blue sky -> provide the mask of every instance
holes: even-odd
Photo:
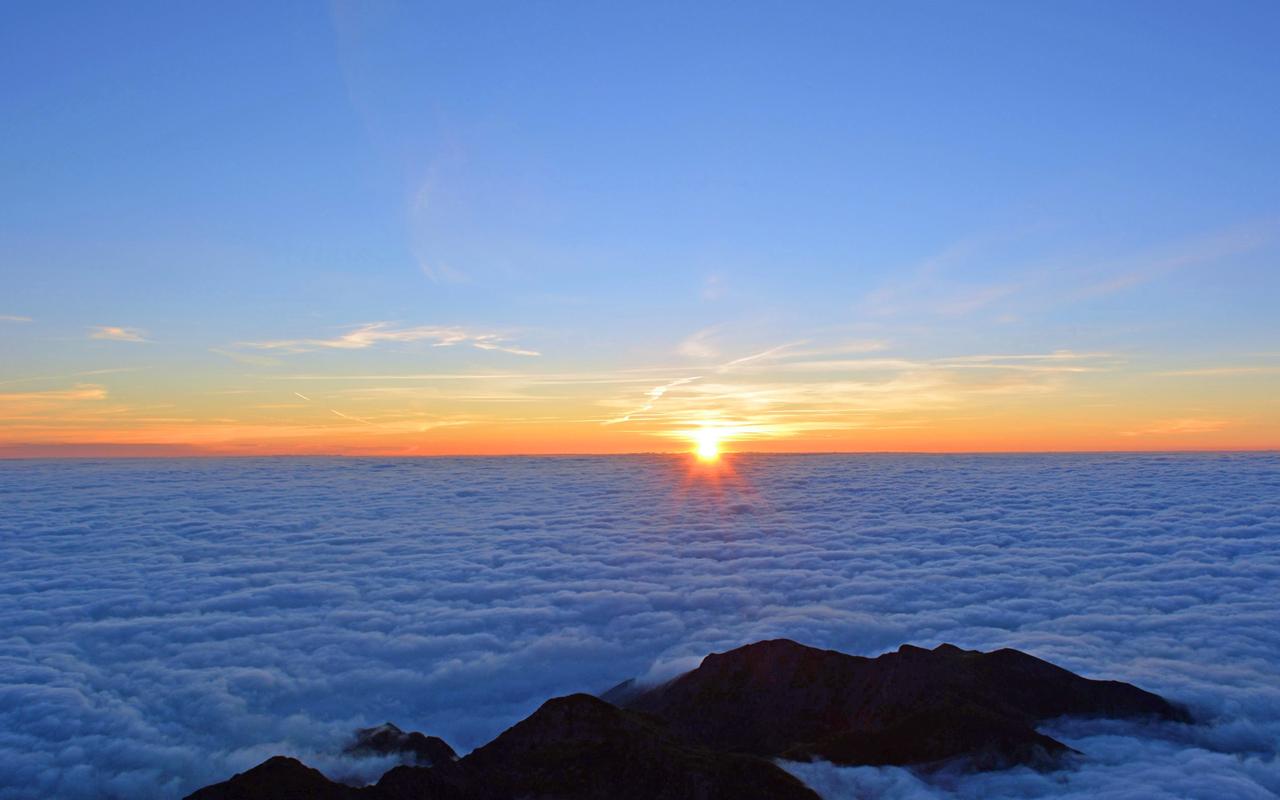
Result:
[[[1268,3],[552,4],[49,4],[9,6],[0,30],[0,72],[5,100],[0,137],[0,270],[5,288],[0,315],[31,319],[3,323],[3,381],[117,368],[138,371],[99,381],[115,397],[144,394],[187,406],[175,385],[258,386],[257,366],[223,356],[246,343],[333,337],[366,323],[460,328],[538,352],[537,370],[665,369],[694,357],[728,361],[795,341],[825,347],[872,340],[902,359],[1105,352],[1126,364],[1112,389],[1132,401],[1135,370],[1250,369],[1253,383],[1225,390],[1263,395],[1277,384],[1280,208],[1280,8]],[[517,355],[475,349],[399,347],[360,347],[359,360],[313,357],[305,367],[344,373],[531,368]],[[1184,381],[1185,407],[1152,409],[1151,418],[1204,418],[1204,397],[1223,389]],[[147,342],[88,336],[100,327],[133,331]],[[1276,409],[1254,404],[1254,422]]]

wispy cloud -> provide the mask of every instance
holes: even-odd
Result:
[[[62,374],[30,376],[0,381],[0,386],[43,381],[54,381],[73,378],[139,371],[139,367],[128,367],[126,368],[106,368],[80,371]]]
[[[964,317],[997,304],[1017,294],[1025,286],[1016,282],[1003,282],[983,284],[962,284],[937,274],[937,269],[928,269],[903,282],[880,287],[863,298],[860,309],[873,316],[886,317],[904,315],[919,315],[943,317]]]
[[[99,403],[107,398],[107,388],[96,384],[77,384],[69,388],[34,391],[0,393],[0,419],[10,425],[16,421],[43,421],[54,417],[60,424],[68,422],[68,410],[82,408],[81,403]]]
[[[1280,365],[1249,365],[1245,366],[1227,366],[1164,371],[1153,373],[1158,376],[1169,377],[1222,377],[1247,375],[1280,374]]]
[[[52,401],[57,402],[91,400],[98,400],[106,398],[107,394],[105,387],[95,384],[78,384],[72,388],[40,391],[0,393],[0,400],[8,402],[17,401]]]
[[[699,380],[702,376],[691,376],[673,381],[650,389],[646,394],[648,401],[640,408],[623,416],[604,421],[604,424],[618,424],[630,421],[635,416],[652,411],[658,400],[671,389]]]
[[[334,409],[329,409],[333,414],[341,418],[365,424],[366,425],[373,425],[374,423],[362,418],[350,415]]]
[[[804,342],[795,342],[780,345],[731,360],[719,366],[717,371],[722,372],[730,370],[752,362],[768,360],[772,359],[803,343]]]
[[[0,314],[0,322],[8,322],[21,323],[32,322],[32,318],[27,316],[15,315]]]
[[[140,343],[149,341],[145,336],[145,332],[137,328],[113,326],[95,326],[90,328],[89,339]]]
[[[1059,350],[1050,353],[1032,354],[990,354],[963,356],[936,360],[930,363],[940,366],[957,369],[979,369],[1012,370],[1047,373],[1064,373],[1097,372],[1114,366],[1115,356],[1104,352],[1082,353],[1066,350]]]
[[[1116,368],[1120,361],[1112,354],[1061,350],[1045,353],[992,353],[928,359],[888,358],[847,358],[850,354],[879,350],[882,342],[868,341],[823,348],[805,347],[804,341],[780,345],[722,363],[706,376],[690,376],[668,381],[649,390],[642,405],[598,421],[606,425],[625,425],[638,433],[682,437],[699,428],[711,426],[736,439],[754,439],[790,436],[810,432],[918,427],[919,421],[902,415],[958,409],[994,396],[1031,397],[1060,391],[1073,373],[1103,371]],[[608,407],[625,407],[621,399],[603,402]]]
[[[708,359],[718,357],[720,350],[711,340],[720,330],[719,325],[697,331],[679,343],[676,348],[677,354],[692,359]]]
[[[1140,429],[1118,432],[1123,436],[1132,437],[1156,435],[1175,435],[1198,434],[1214,432],[1221,430],[1229,425],[1232,421],[1221,419],[1183,418],[1157,420],[1148,426]]]
[[[1110,274],[1084,286],[1073,294],[1070,299],[1080,300],[1097,298],[1128,290],[1184,268],[1214,263],[1233,256],[1257,250],[1275,240],[1280,221],[1267,220],[1260,223],[1239,226],[1143,253],[1108,268]]]
[[[998,303],[1014,295],[1024,288],[1021,279],[1002,278],[991,281],[975,282],[964,280],[961,269],[998,244],[1011,238],[1006,236],[975,236],[961,240],[901,272],[903,276],[885,283],[865,295],[860,304],[860,310],[873,316],[884,317],[915,315],[950,317],[964,317]]]
[[[397,328],[388,322],[373,322],[359,325],[338,336],[330,338],[303,338],[240,343],[244,346],[287,353],[302,353],[320,350],[360,350],[386,343],[429,342],[432,346],[441,347],[469,345],[478,349],[503,352],[523,356],[539,356],[539,352],[512,344],[504,336],[489,332],[473,332],[460,327],[420,326]]]
[[[534,357],[541,356],[539,352],[529,349],[507,344],[503,338],[493,334],[480,334],[471,336],[470,343],[473,347],[484,350],[492,350],[516,355]]]
[[[468,276],[463,271],[443,262],[428,262],[424,261],[420,263],[420,271],[433,282],[455,284],[468,282]]]

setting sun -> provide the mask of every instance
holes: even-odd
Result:
[[[705,462],[716,461],[720,456],[720,432],[710,429],[702,429],[695,434],[695,452],[698,459]]]

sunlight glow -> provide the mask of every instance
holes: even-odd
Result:
[[[698,431],[695,435],[695,453],[698,459],[705,462],[717,461],[720,456],[720,432],[710,428],[705,428]]]

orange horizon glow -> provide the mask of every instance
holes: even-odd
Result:
[[[1280,449],[1280,371],[1231,369],[1139,369],[1109,354],[1060,352],[923,359],[849,356],[883,344],[860,342],[837,348],[775,347],[712,365],[563,372],[425,373],[358,375],[217,369],[168,375],[140,370],[98,370],[81,379],[21,378],[0,385],[0,457],[223,456],[407,456],[698,453],[708,462],[724,451],[775,453],[886,453],[1260,451]]]
[[[588,423],[511,424],[496,420],[410,432],[397,430],[380,431],[371,425],[336,418],[337,426],[212,423],[203,425],[153,424],[130,426],[121,422],[110,428],[73,427],[41,430],[37,436],[22,436],[22,431],[0,431],[0,458],[150,456],[446,456],[692,454],[706,462],[716,461],[728,448],[737,453],[954,453],[1264,451],[1280,449],[1280,440],[1262,423],[1203,430],[1188,422],[1160,423],[1147,435],[1127,435],[1114,432],[1121,425],[1106,419],[1061,421],[1055,426],[1039,420],[993,419],[961,425],[917,419],[911,427],[889,423],[882,427],[793,433],[696,426],[674,431],[654,430],[635,432]]]
[[[726,453],[718,449],[714,457],[706,458],[687,445],[671,445],[657,439],[652,447],[636,447],[634,442],[604,443],[582,439],[549,441],[530,438],[521,441],[477,442],[457,440],[433,442],[429,445],[357,442],[348,440],[313,440],[253,442],[242,441],[196,444],[168,441],[78,441],[27,443],[0,442],[0,459],[51,458],[181,457],[204,458],[237,457],[392,457],[617,456],[636,455],[691,456],[701,464],[712,465],[724,461]],[[944,441],[845,442],[825,440],[759,441],[733,447],[733,455],[812,455],[831,454],[904,455],[1077,453],[1280,452],[1280,445],[1220,444],[1193,445],[1168,441],[1154,442],[1141,446],[1108,446],[1106,442],[1077,439],[1070,444],[1046,437],[1017,446],[1004,438],[982,443],[969,438]]]

